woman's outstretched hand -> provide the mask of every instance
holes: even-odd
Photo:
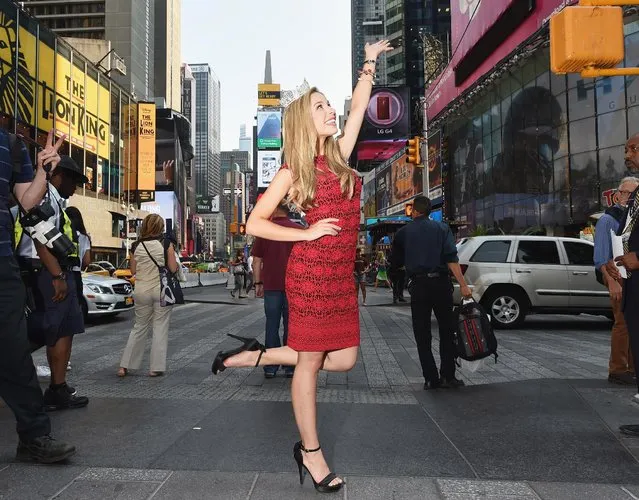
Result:
[[[326,218],[328,219],[323,219],[313,224],[307,229],[304,231],[307,241],[312,241],[320,238],[324,236],[334,236],[338,235],[342,228],[333,223],[340,221],[339,219],[333,218]]]
[[[376,60],[380,54],[388,52],[394,49],[393,48],[388,40],[382,40],[372,44],[366,43],[364,50],[365,50],[365,56],[366,60]]]

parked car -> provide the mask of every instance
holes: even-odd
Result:
[[[107,277],[111,275],[111,272],[107,269],[97,263],[92,263],[87,266],[87,267],[84,272],[88,274],[104,276]]]
[[[109,271],[112,275],[116,268],[111,262],[107,261],[96,261],[94,263]]]
[[[579,314],[584,313],[601,314],[612,317],[608,290],[596,280],[593,261],[594,246],[592,242],[575,238],[532,236],[481,236],[462,239],[457,245],[460,265],[474,296],[492,316],[494,326],[501,328],[514,328],[520,326],[529,313]],[[454,298],[456,305],[461,301],[460,286],[455,283]]]
[[[135,284],[135,278],[130,269],[130,259],[127,258],[121,262],[119,266],[114,271],[112,274],[113,277],[126,280],[134,286]]]
[[[102,276],[83,273],[82,277],[83,281],[83,295],[82,308],[85,319],[91,316],[109,316],[133,309],[134,305],[133,290],[132,284],[125,280]]]

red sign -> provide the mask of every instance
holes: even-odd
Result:
[[[618,189],[610,189],[603,192],[602,191],[602,196],[605,203],[606,207],[610,207],[618,203],[619,199],[619,194],[617,190]]]
[[[516,0],[506,0],[498,2],[491,0],[451,0],[452,48],[453,57],[441,75],[431,84],[426,94],[428,119],[432,120],[447,106],[469,88],[482,76],[491,70],[528,38],[546,24],[552,14],[577,1],[578,0],[536,0],[535,7],[531,14],[518,26],[512,32],[462,83],[456,86],[455,81],[455,70],[466,54],[499,19]]]

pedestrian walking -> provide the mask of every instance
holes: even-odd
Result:
[[[608,262],[605,268],[605,278],[614,280],[621,284],[623,291],[621,300],[624,317],[628,330],[633,360],[637,360],[639,355],[639,307],[639,260],[637,254],[639,250],[639,188],[636,188],[629,197],[627,210],[619,226],[617,234],[622,237],[624,255]],[[639,134],[635,134],[627,140],[625,147],[625,163],[628,170],[633,173],[639,173]],[[627,435],[639,437],[639,424],[620,425],[620,431]],[[635,362],[635,381],[638,387],[638,393],[632,397],[634,401],[639,403],[639,369]],[[624,266],[628,273],[627,278],[623,279],[617,266]]]
[[[55,171],[51,174],[46,197],[41,207],[49,215],[47,222],[61,231],[71,245],[67,253],[49,251],[47,247],[38,245],[30,238],[19,217],[14,221],[14,241],[17,246],[18,260],[31,300],[32,309],[27,319],[28,336],[34,350],[46,347],[51,379],[50,384],[44,394],[45,409],[51,411],[86,407],[89,401],[87,397],[77,395],[75,388],[68,385],[66,378],[74,337],[85,330],[84,320],[77,292],[77,281],[71,270],[80,265],[79,250],[72,225],[65,208],[68,199],[73,196],[77,187],[89,182],[82,169],[70,156],[62,156]],[[61,294],[61,284],[66,290]]]
[[[265,345],[267,349],[280,347],[287,344],[288,338],[288,322],[289,318],[288,303],[285,290],[285,277],[289,256],[293,246],[293,242],[267,240],[262,238],[257,238],[252,250],[253,270],[255,278],[256,297],[263,297],[266,320],[265,337]],[[298,224],[289,220],[288,216],[288,207],[282,203],[276,209],[270,221],[284,227],[299,228]],[[264,365],[264,378],[274,378],[280,366],[276,365]],[[294,371],[294,366],[284,366],[285,377],[292,378]],[[283,324],[283,338],[280,342],[279,330],[281,320]]]
[[[246,281],[245,292],[247,297],[254,285],[254,277],[253,264],[254,258],[252,254],[249,254],[247,261],[247,268]]]
[[[347,164],[356,143],[372,91],[377,56],[392,49],[386,40],[365,47],[365,62],[357,85],[353,91],[349,118],[338,140],[334,137],[337,132],[336,112],[316,87],[283,94],[285,111],[284,126],[286,165],[277,173],[251,213],[246,229],[249,234],[271,240],[295,242],[288,263],[286,278],[286,290],[289,306],[289,328],[288,345],[268,350],[255,339],[242,339],[244,345],[232,351],[219,352],[214,361],[213,372],[218,372],[229,366],[296,365],[291,387],[293,408],[301,440],[294,445],[294,457],[303,482],[305,470],[311,475],[316,491],[333,492],[343,488],[343,480],[330,471],[321,450],[316,423],[316,399],[318,370],[347,371],[355,365],[360,340],[357,298],[353,288],[352,277],[360,218],[361,179]],[[270,222],[269,217],[283,198],[305,213],[308,228],[289,228]]]
[[[234,277],[234,289],[230,293],[233,298],[235,298],[237,292],[238,298],[246,298],[246,295],[242,295],[242,291],[245,286],[245,278],[247,266],[242,249],[238,249],[235,257],[230,263],[232,273]]]
[[[366,272],[368,267],[368,263],[362,253],[361,248],[357,248],[356,252],[354,270],[353,275],[354,275],[356,294],[359,301],[359,292],[361,289],[362,297],[362,305],[366,306]]]
[[[49,132],[46,147],[38,153],[35,177],[30,157],[23,144],[4,130],[0,130],[0,216],[0,339],[2,346],[0,353],[0,396],[13,412],[17,422],[16,429],[19,439],[16,456],[17,460],[31,460],[44,463],[62,462],[72,456],[76,450],[74,446],[54,439],[50,436],[51,426],[49,418],[45,412],[43,394],[37,379],[28,338],[25,311],[25,289],[12,246],[13,223],[9,210],[9,198],[12,194],[27,211],[40,203],[47,189],[47,179],[46,166],[49,175],[54,175],[61,159],[58,152],[64,141],[64,135],[54,143],[54,132]],[[66,282],[60,282],[53,285],[61,296],[66,294]]]
[[[122,356],[119,369],[117,373],[118,377],[125,377],[130,369],[140,369],[146,341],[150,330],[152,329],[152,341],[150,355],[150,367],[149,376],[156,377],[165,374],[168,343],[169,325],[172,307],[168,306],[163,307],[160,302],[161,294],[160,278],[158,266],[166,266],[172,274],[178,271],[174,244],[164,239],[164,220],[157,213],[145,216],[141,227],[140,238],[130,261],[130,269],[135,278],[134,300],[135,304],[135,321]]]
[[[594,251],[594,261],[595,269],[599,271],[603,277],[602,280],[607,287],[609,291],[614,321],[611,334],[611,350],[608,371],[608,382],[625,385],[634,385],[634,366],[627,326],[622,311],[622,288],[620,283],[614,279],[609,278],[606,271],[606,263],[613,259],[611,232],[616,234],[619,229],[620,223],[624,216],[629,199],[632,193],[639,185],[639,178],[633,177],[626,177],[621,182],[617,191],[617,203],[607,209],[595,226]]]
[[[453,313],[453,285],[448,272],[452,272],[461,287],[462,297],[472,297],[471,292],[464,279],[458,260],[457,251],[452,233],[448,225],[440,222],[430,220],[431,202],[427,197],[419,196],[413,200],[412,221],[397,232],[393,242],[391,267],[395,269],[405,266],[409,279],[409,292],[411,296],[411,308],[413,329],[423,374],[425,380],[424,389],[446,388],[464,386],[463,382],[455,377],[455,355],[453,339],[455,328]],[[439,373],[432,352],[431,316],[434,311],[438,323],[440,344],[440,366]]]
[[[388,265],[386,256],[384,251],[379,251],[376,258],[377,274],[375,280],[375,291],[378,287],[378,284],[380,281],[387,284],[388,288],[392,290],[392,285],[388,277],[388,271],[387,267]]]

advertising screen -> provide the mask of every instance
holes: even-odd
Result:
[[[374,87],[371,96],[359,137],[359,141],[373,141],[406,138],[410,131],[410,97],[408,87]]]
[[[137,187],[139,191],[155,191],[155,148],[156,126],[156,111],[154,103],[141,103],[138,103],[138,140],[137,149],[138,171],[138,185]]]
[[[257,164],[258,175],[257,184],[258,188],[268,186],[281,166],[281,151],[258,151],[258,166]]]
[[[403,155],[391,164],[392,180],[392,188],[391,205],[397,204],[414,197],[423,191],[423,169],[415,166],[407,162],[407,156]]]
[[[441,138],[439,130],[438,132],[428,138],[428,170],[429,172],[428,177],[429,189],[432,190],[439,188],[442,184],[441,152]]]
[[[258,111],[257,116],[257,127],[258,131],[257,140],[258,149],[279,149],[282,145],[281,123],[282,117],[281,111],[278,110],[274,111]]]
[[[391,203],[391,192],[392,188],[391,173],[391,167],[389,166],[380,171],[377,175],[376,180],[376,194],[377,208],[378,214],[381,210],[385,210]]]
[[[196,214],[209,214],[216,213],[220,211],[219,195],[211,197],[210,196],[196,195]]]
[[[375,170],[366,173],[363,179],[362,198],[362,204],[365,217],[373,217],[377,214],[376,199],[376,187]]]
[[[276,107],[280,105],[280,101],[281,93],[280,84],[258,84],[258,106],[271,106]]]

